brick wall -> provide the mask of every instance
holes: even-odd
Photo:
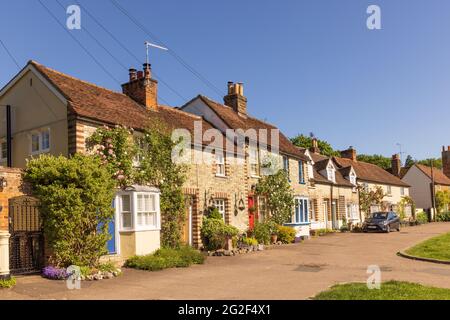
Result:
[[[30,193],[29,187],[23,184],[22,177],[22,170],[14,168],[10,168],[0,167],[0,177],[4,177],[7,182],[7,188],[0,188],[0,205],[3,207],[0,213],[0,230],[9,230],[8,216],[9,212],[8,207],[9,199],[26,194]]]

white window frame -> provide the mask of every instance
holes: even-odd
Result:
[[[120,232],[127,232],[150,231],[160,231],[161,229],[160,199],[160,195],[159,192],[155,192],[145,191],[147,192],[136,191],[121,191],[117,193],[119,199],[117,208],[119,215],[119,221],[118,228]],[[141,225],[137,222],[139,221],[138,216],[139,215],[138,208],[138,196],[142,196],[148,195],[154,198],[155,207],[153,211],[149,211],[147,212],[151,213],[155,214],[155,225],[145,224]],[[123,228],[122,203],[122,195],[130,195],[130,208],[132,215],[132,223],[131,227]],[[139,211],[142,212],[146,212],[146,211]]]
[[[51,132],[50,128],[43,128],[45,129],[36,130],[30,133],[30,154],[33,155],[37,155],[45,153],[48,153],[51,149]],[[48,148],[43,148],[44,134],[48,134]],[[33,150],[33,137],[37,137],[38,141],[38,148],[37,150]]]
[[[249,157],[250,175],[253,177],[259,177],[260,175],[260,171],[259,173],[260,167],[260,157],[258,148],[252,147],[250,147],[249,150]]]
[[[120,224],[119,229],[125,231],[133,230],[134,223],[133,210],[133,195],[129,193],[124,193],[119,196],[118,207],[119,205],[119,210]],[[123,197],[128,195],[129,199],[129,211],[124,211],[123,206]],[[124,225],[124,213],[129,214],[130,214],[131,220],[131,225],[126,227]]]
[[[135,195],[136,202],[135,211],[135,226],[136,230],[146,231],[151,230],[158,230],[158,212],[156,195],[146,192],[136,192]],[[139,199],[141,196],[144,200],[147,198],[153,198],[153,202],[154,208],[146,208],[146,204],[145,201],[141,204],[145,205],[139,211]],[[150,224],[146,219],[152,217],[154,220],[154,224]],[[140,217],[142,214],[142,220]],[[144,221],[142,222],[139,221]]]
[[[213,200],[213,205],[219,212],[222,216],[224,222],[225,221],[226,209],[226,199],[222,198],[218,198]]]
[[[215,156],[216,172],[216,176],[221,177],[225,177],[226,175],[225,156],[223,151],[218,151],[216,150]]]
[[[310,208],[310,202],[308,198],[304,197],[295,197],[294,200],[294,211],[291,220],[291,224],[296,225],[310,224],[309,214]],[[299,218],[297,214],[297,207],[299,211],[300,209],[300,205],[303,209],[302,212],[298,212],[301,216],[299,220],[298,218]],[[305,210],[305,204],[307,208]]]
[[[405,187],[401,187],[400,191],[401,195],[401,196],[405,196],[406,192],[405,193],[406,189]]]
[[[336,181],[336,175],[334,166],[330,163],[329,163],[327,167],[327,179],[335,183]]]
[[[134,157],[133,162],[133,166],[136,168],[141,166],[141,163],[143,158],[141,154],[140,153],[142,150],[146,148],[146,147],[143,136],[135,136],[134,138],[134,142],[137,148],[138,149],[136,154]]]
[[[0,161],[6,161],[7,159],[7,143],[6,139],[0,139]],[[3,152],[6,151],[6,155],[4,156],[3,157]],[[5,144],[6,146],[5,151],[3,147]]]
[[[392,186],[388,185],[386,187],[387,191],[386,192],[387,196],[392,196]]]

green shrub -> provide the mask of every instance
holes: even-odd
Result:
[[[207,213],[207,218],[212,219],[222,220],[223,218],[221,214],[217,208],[213,207],[211,209],[210,207],[208,214]]]
[[[92,274],[93,274],[93,269],[87,266],[81,266],[80,268],[80,272],[81,276],[87,277],[88,276]]]
[[[428,216],[427,213],[423,212],[419,212],[421,213],[416,214],[416,221],[420,224],[425,224],[429,222],[428,220]]]
[[[118,268],[116,266],[113,262],[105,262],[107,263],[102,263],[98,265],[97,269],[102,272],[109,272],[111,273],[117,271]]]
[[[55,264],[61,267],[66,267],[71,265],[96,266],[101,256],[107,254],[107,242],[111,237],[108,232],[108,225],[112,218],[114,212],[111,204],[114,197],[114,191],[115,183],[107,169],[98,157],[77,154],[70,158],[50,156],[46,155],[29,161],[23,178],[31,184],[33,193],[40,201],[40,210],[46,239],[53,252]]]
[[[225,248],[226,243],[227,239],[236,237],[240,231],[233,226],[225,224],[221,216],[221,219],[207,218],[203,218],[203,224],[201,229],[201,233],[203,240],[204,245],[207,250],[216,250]]]
[[[0,288],[5,288],[5,289],[14,287],[16,284],[16,278],[12,277],[11,278],[6,280],[7,279],[0,279]]]
[[[450,212],[441,212],[443,213],[438,213],[436,217],[436,220],[439,222],[450,222]]]
[[[256,222],[253,231],[254,238],[261,244],[269,245],[271,241],[271,236],[273,232],[273,227],[271,223],[264,223]]]
[[[258,241],[254,238],[252,238],[244,237],[241,241],[242,244],[249,246],[254,246],[258,245]]]
[[[280,241],[285,244],[289,244],[294,242],[296,236],[296,232],[294,228],[286,226],[278,226],[278,230],[277,233],[278,237],[278,241]]]
[[[161,270],[167,268],[177,268],[188,267],[193,264],[203,264],[205,259],[204,255],[200,252],[188,246],[184,246],[177,249],[165,248],[157,250],[154,254],[143,256],[135,256],[127,260],[125,264],[126,267],[144,270],[153,271]]]

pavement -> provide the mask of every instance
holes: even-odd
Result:
[[[401,232],[386,234],[371,233],[363,234],[339,233],[311,239],[299,244],[280,246],[265,251],[232,257],[209,257],[204,265],[198,265],[183,269],[171,269],[155,272],[124,269],[123,275],[115,279],[90,282],[82,282],[81,290],[68,290],[64,281],[49,281],[38,276],[18,277],[16,286],[12,289],[0,289],[0,299],[49,299],[68,300],[91,299],[126,300],[130,299],[167,300],[179,299],[234,300],[265,299],[284,300],[307,299],[335,284],[350,282],[366,282],[368,276],[367,271],[368,265],[378,265],[382,272],[382,281],[395,280],[414,282],[440,287],[450,288],[450,266],[406,259],[395,255],[400,251],[424,240],[450,231],[450,223],[435,223],[420,226],[403,228]]]

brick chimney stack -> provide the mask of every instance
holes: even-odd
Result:
[[[228,82],[228,94],[224,98],[224,104],[230,107],[239,115],[243,117],[247,117],[247,99],[244,95],[244,87],[243,83],[238,83]]]
[[[146,63],[143,66],[143,71],[136,71],[136,69],[129,69],[129,82],[122,85],[123,93],[130,97],[138,103],[144,106],[150,110],[157,110],[158,104],[157,96],[158,82],[154,79],[152,79],[151,72],[151,65]]]
[[[396,154],[392,156],[392,174],[398,177],[400,177],[401,173],[401,162],[400,155],[398,154]]]
[[[446,176],[450,178],[450,146],[447,147],[447,151],[444,145],[442,153],[443,171]]]
[[[318,141],[317,138],[313,137],[312,140],[312,148],[311,146],[310,151],[316,154],[320,154],[320,149],[318,145]]]
[[[357,153],[355,149],[351,146],[350,145],[349,149],[339,152],[341,153],[341,157],[344,158],[349,159],[353,161],[357,161]]]

